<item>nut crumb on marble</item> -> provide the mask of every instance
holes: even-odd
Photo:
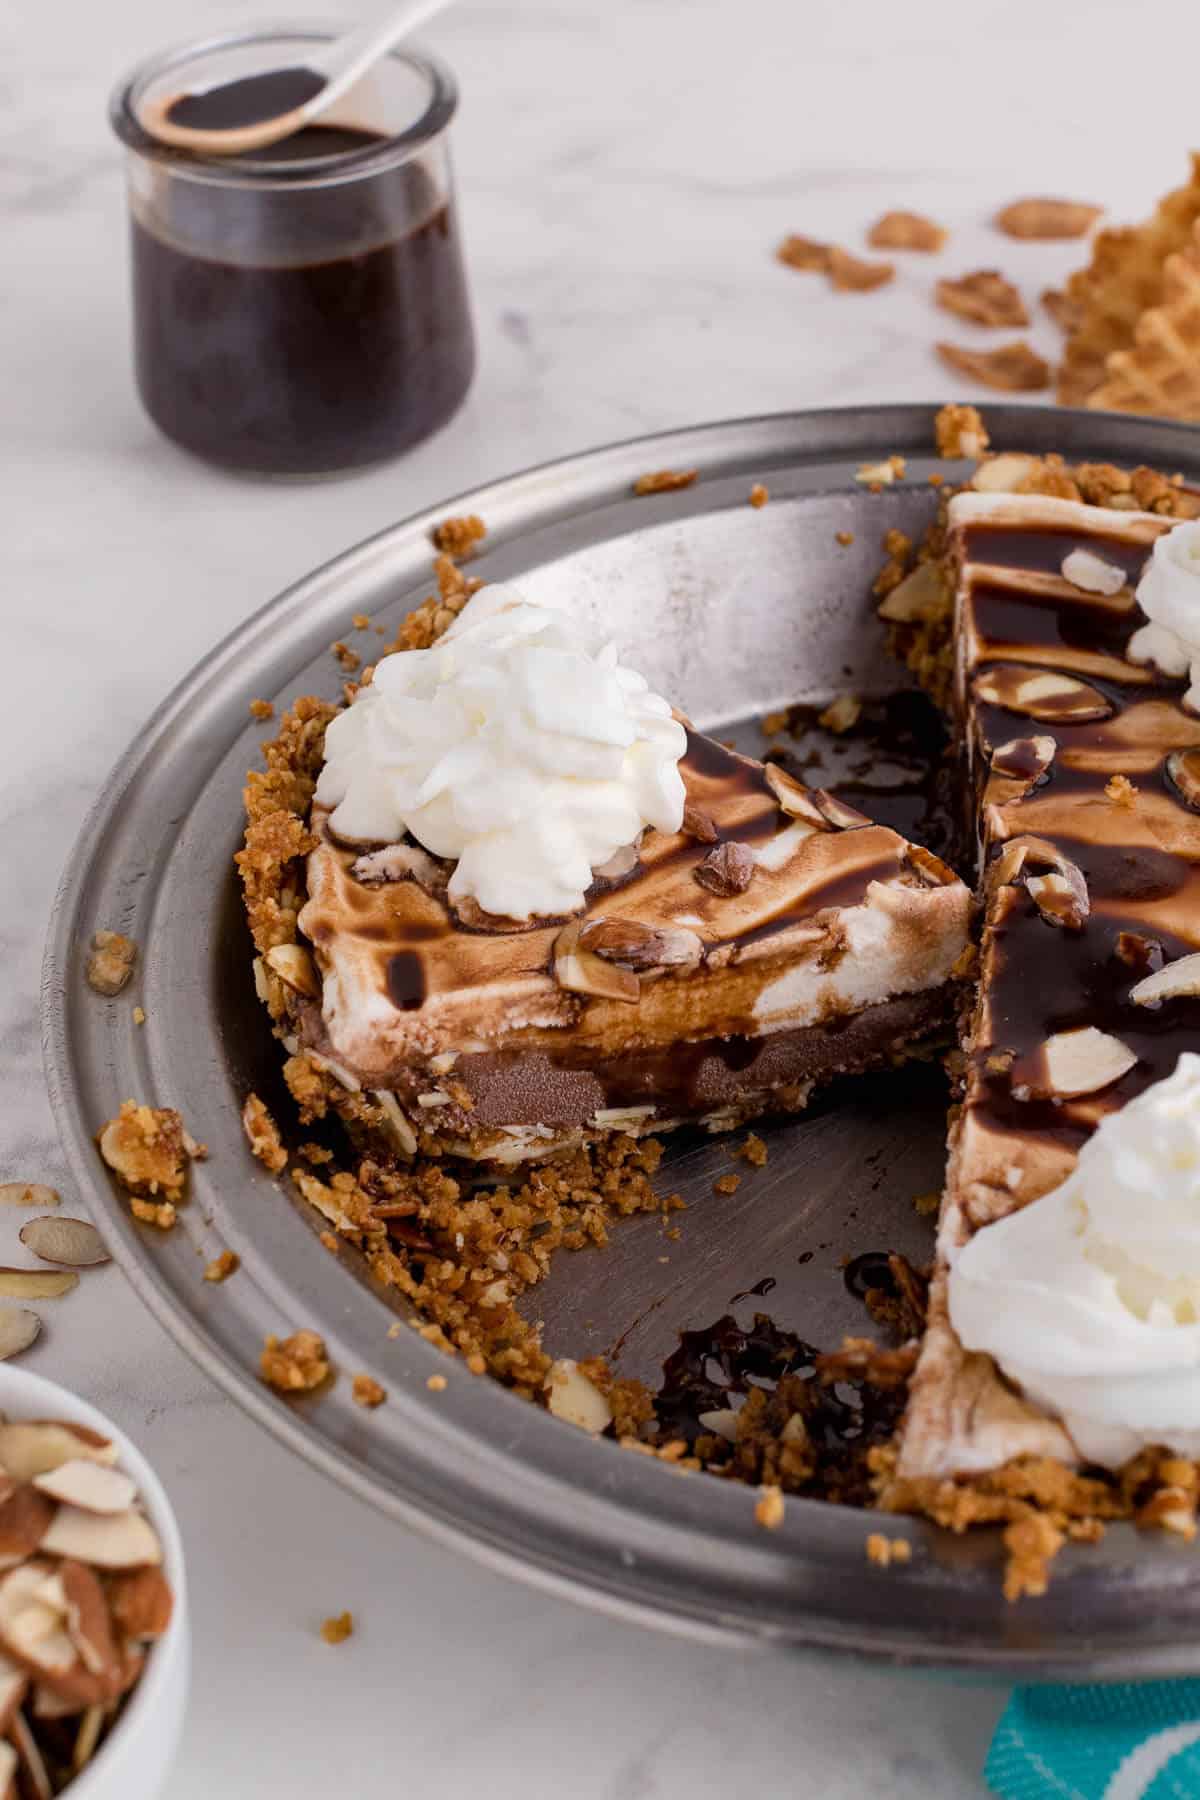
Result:
[[[260,1360],[261,1380],[283,1393],[310,1391],[321,1385],[331,1373],[323,1337],[311,1330],[302,1328],[284,1339],[271,1334],[265,1341]]]
[[[1029,315],[1018,289],[997,270],[976,270],[956,279],[946,278],[938,281],[934,289],[936,303],[945,310],[980,326],[992,328],[1027,327],[1030,322]]]
[[[348,1610],[325,1619],[320,1628],[320,1636],[325,1643],[334,1646],[339,1645],[349,1639],[354,1634],[354,1623],[353,1616]]]
[[[104,929],[94,931],[86,967],[86,978],[89,986],[106,997],[112,997],[121,992],[129,980],[136,962],[137,947],[133,940],[122,934]]]
[[[690,488],[698,479],[698,470],[678,471],[664,469],[645,474],[634,481],[633,492],[639,496],[644,496]]]
[[[355,1404],[364,1409],[373,1409],[383,1404],[387,1397],[386,1391],[379,1382],[366,1373],[358,1373],[352,1379],[352,1398]]]
[[[894,210],[885,213],[873,224],[867,235],[867,242],[871,248],[909,250],[925,253],[935,253],[941,250],[948,236],[945,229],[926,216],[906,210]]]
[[[204,1281],[215,1284],[222,1283],[235,1273],[240,1266],[240,1260],[236,1253],[227,1248],[207,1265],[204,1272]]]
[[[995,216],[994,223],[1005,234],[1016,239],[1045,241],[1074,239],[1084,236],[1104,211],[1103,207],[1055,198],[1034,197],[1021,199],[1007,205]]]
[[[466,515],[447,518],[434,527],[431,534],[433,543],[437,550],[453,558],[461,560],[472,553],[476,544],[482,541],[487,535],[487,528],[482,518],[477,515]]]
[[[1051,373],[1049,364],[1025,340],[1016,341],[989,351],[976,350],[942,341],[935,346],[938,355],[945,364],[957,373],[998,391],[1007,392],[1039,391],[1050,385]]]
[[[241,1115],[244,1132],[253,1155],[272,1173],[280,1173],[286,1166],[288,1158],[279,1129],[267,1107],[257,1094],[251,1092],[244,1102]]]

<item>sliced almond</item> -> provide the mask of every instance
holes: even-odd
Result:
[[[1023,836],[1009,840],[987,869],[984,888],[992,896],[1001,886],[1025,884],[1046,922],[1072,929],[1080,929],[1090,915],[1090,901],[1086,881],[1081,870],[1056,845],[1045,839],[1032,836]]]
[[[684,927],[665,925],[652,927],[635,920],[602,917],[588,920],[580,929],[579,944],[582,949],[636,971],[647,971],[658,968],[698,966],[704,946],[696,933]]]
[[[159,1567],[149,1566],[134,1570],[117,1572],[109,1578],[108,1595],[114,1621],[125,1637],[136,1640],[152,1640],[161,1637],[169,1626],[173,1611],[173,1594],[165,1576]]]
[[[1097,689],[1069,675],[1016,664],[999,664],[975,676],[972,686],[976,700],[991,704],[1050,723],[1072,724],[1110,717],[1112,706]]]
[[[26,1309],[7,1307],[0,1307],[0,1361],[9,1359],[23,1352],[37,1340],[41,1330],[41,1321],[38,1315]]]
[[[746,891],[755,875],[757,860],[755,851],[745,843],[727,840],[714,847],[692,871],[693,878],[700,886],[722,898],[728,898]]]
[[[1080,930],[1089,915],[1090,909],[1086,888],[1069,876],[1055,871],[1042,875],[1029,876],[1025,884],[1045,922],[1073,930]]]
[[[605,863],[594,868],[593,875],[595,879],[610,882],[622,880],[636,868],[639,860],[639,844],[635,843],[623,847],[614,853]],[[688,809],[685,805],[684,829],[687,829]]]
[[[12,1739],[34,1800],[53,1800],[54,1790],[40,1749],[22,1711],[17,1711],[12,1724]]]
[[[358,857],[351,866],[351,875],[362,884],[372,886],[412,880],[431,893],[444,893],[448,880],[448,866],[417,845],[397,844]]]
[[[822,816],[835,830],[855,830],[869,825],[873,822],[865,815],[827,790],[817,788],[813,793]]]
[[[1038,475],[1042,466],[1037,457],[1023,453],[1009,452],[986,458],[975,470],[970,486],[978,492],[1017,492]]]
[[[951,886],[957,885],[958,879],[953,870],[940,858],[923,846],[910,843],[906,848],[904,858],[909,868],[919,876],[923,884],[928,887]]]
[[[102,1515],[71,1506],[61,1506],[41,1544],[44,1554],[74,1559],[102,1568],[123,1569],[161,1563],[162,1551],[157,1535],[143,1514],[132,1509],[117,1515]]]
[[[79,1774],[90,1762],[98,1746],[107,1716],[107,1708],[99,1703],[88,1707],[81,1718],[71,1761],[73,1774]]]
[[[1182,803],[1191,810],[1200,811],[1200,749],[1174,751],[1167,757],[1165,766],[1169,781]]]
[[[90,1222],[76,1218],[50,1215],[32,1219],[23,1226],[19,1234],[20,1240],[30,1251],[44,1261],[75,1267],[95,1266],[109,1261],[110,1257],[97,1230]]]
[[[1151,1006],[1172,999],[1200,995],[1200,952],[1195,952],[1178,958],[1140,980],[1130,991],[1129,998],[1138,1005]]]
[[[16,1482],[30,1481],[70,1460],[82,1458],[112,1467],[118,1460],[117,1446],[88,1427],[55,1420],[0,1421],[0,1465]]]
[[[5,1800],[18,1800],[18,1790],[16,1784],[16,1778],[19,1766],[18,1754],[13,1744],[7,1741],[0,1741],[0,1795]],[[5,1730],[9,1730],[9,1725],[5,1725]]]
[[[37,1681],[34,1686],[32,1708],[33,1716],[38,1719],[52,1721],[74,1716],[78,1711],[78,1703],[71,1698],[65,1696],[57,1689],[44,1682]]]
[[[27,1557],[39,1548],[55,1516],[55,1504],[28,1483],[14,1487],[0,1505],[0,1558]]]
[[[1126,584],[1127,578],[1122,568],[1105,560],[1093,552],[1083,548],[1075,548],[1062,560],[1061,574],[1072,585],[1084,591],[1109,596],[1118,594]]]
[[[565,926],[556,939],[554,949],[554,974],[559,985],[564,989],[591,997],[636,1004],[640,996],[640,981],[636,974],[616,963],[611,962],[579,946],[583,922],[576,920]]]
[[[1036,785],[1052,764],[1057,750],[1057,740],[1052,736],[1045,733],[1024,738],[1014,738],[995,748],[990,754],[990,766],[993,772],[1008,778],[1027,782],[1030,788]]]
[[[297,943],[275,945],[265,953],[265,960],[268,966],[288,987],[305,998],[315,999],[319,997],[321,989],[315,965],[309,951]]]
[[[66,1625],[68,1636],[86,1670],[101,1681],[106,1691],[114,1696],[119,1690],[122,1671],[122,1659],[114,1636],[108,1603],[101,1583],[93,1569],[78,1561],[66,1560],[61,1564],[59,1575],[66,1602]]]
[[[79,1278],[77,1274],[63,1270],[46,1270],[0,1267],[0,1296],[17,1299],[52,1299],[61,1297],[76,1288]]]
[[[731,1409],[722,1408],[702,1412],[697,1415],[697,1422],[706,1432],[723,1438],[730,1443],[737,1443],[737,1413]]]
[[[0,1184],[0,1204],[35,1210],[58,1206],[62,1200],[57,1190],[45,1184],[36,1183],[8,1182]]]
[[[1138,1058],[1135,1052],[1117,1038],[1094,1027],[1086,1027],[1052,1035],[1044,1044],[1041,1053],[1050,1093],[1057,1097],[1068,1099],[1095,1093],[1117,1081],[1136,1065]]]
[[[931,558],[919,564],[885,596],[878,609],[879,617],[890,623],[915,624],[939,618],[947,608],[949,597],[947,588],[937,559]]]
[[[8,1733],[15,1712],[24,1702],[29,1686],[28,1676],[21,1668],[6,1657],[0,1655],[0,1735]],[[4,1788],[0,1783],[0,1794]]]
[[[611,1424],[613,1416],[608,1399],[573,1359],[560,1359],[553,1363],[545,1382],[549,1409],[552,1414],[594,1435],[601,1433]]]
[[[99,1514],[116,1514],[128,1510],[135,1500],[137,1491],[134,1482],[120,1470],[77,1458],[61,1464],[57,1468],[36,1477],[33,1484],[36,1489],[57,1501]]]
[[[813,792],[778,764],[768,762],[764,767],[764,776],[767,784],[782,810],[791,817],[805,820],[817,830],[829,830],[829,825],[819,807]]]

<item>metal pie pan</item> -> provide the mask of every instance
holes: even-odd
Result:
[[[277,597],[208,656],[165,702],[113,772],[77,843],[55,904],[44,975],[44,1042],[50,1094],[78,1186],[135,1288],[181,1345],[256,1418],[329,1476],[394,1516],[516,1576],[656,1626],[747,1645],[780,1644],[1024,1679],[1089,1679],[1193,1673],[1200,1669],[1200,1581],[1186,1545],[1116,1527],[1098,1548],[1065,1550],[1045,1598],[1006,1604],[992,1534],[956,1538],[913,1520],[882,1521],[914,1544],[911,1562],[880,1572],[864,1554],[880,1516],[791,1497],[778,1530],[754,1523],[755,1492],[594,1441],[443,1357],[408,1329],[389,1339],[396,1304],[345,1254],[334,1259],[319,1245],[313,1212],[248,1156],[238,1117],[250,1087],[286,1116],[275,1043],[250,988],[249,945],[230,864],[241,835],[241,785],[265,732],[247,713],[251,698],[338,693],[342,676],[328,649],[360,611],[389,626],[429,591],[430,525],[451,512],[480,512],[490,532],[473,572],[558,596],[608,625],[636,665],[707,727],[754,719],[775,706],[845,688],[879,692],[897,684],[870,610],[869,587],[887,527],[919,532],[933,512],[930,406],[793,413],[663,434],[552,464],[455,498],[356,547]],[[711,1190],[729,1155],[720,1141],[673,1146],[666,1179],[690,1201],[677,1242],[648,1217],[617,1226],[608,1249],[563,1256],[534,1300],[552,1350],[580,1355],[621,1342],[621,1370],[650,1374],[685,1328],[711,1323],[739,1289],[772,1278],[771,1314],[818,1343],[864,1325],[837,1273],[843,1255],[887,1246],[928,1257],[932,1232],[910,1201],[941,1178],[944,1092],[903,1077],[866,1080],[850,1097],[769,1131],[770,1161],[729,1198]],[[98,1159],[92,1135],[127,1096],[176,1107],[209,1149],[174,1232],[138,1226]],[[989,407],[994,445],[1164,467],[1200,481],[1200,434],[1181,425],[1030,407]],[[288,1402],[264,1387],[255,1373],[264,1336],[303,1326],[321,1330],[343,1377],[327,1393]],[[134,985],[112,1002],[84,983],[86,943],[99,925],[128,932],[143,949]],[[857,466],[895,451],[909,458],[906,482],[872,495],[853,479]],[[699,470],[691,489],[634,499],[633,479],[662,467]],[[351,1402],[349,1375],[361,1370],[383,1382],[390,1402],[368,1414]],[[202,1265],[228,1245],[242,1260],[234,1280],[202,1282]],[[746,504],[756,481],[772,492],[763,510]]]

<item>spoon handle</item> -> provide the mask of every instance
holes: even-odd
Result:
[[[328,76],[327,83],[311,104],[313,111],[323,111],[350,88],[371,65],[397,42],[414,31],[449,4],[451,0],[404,0],[404,4],[390,10],[386,18],[369,23],[338,39],[323,50],[305,59],[308,67]]]

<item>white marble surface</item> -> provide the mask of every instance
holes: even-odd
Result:
[[[1072,247],[1014,245],[986,230],[990,209],[1025,190],[1103,198],[1133,214],[1182,176],[1195,84],[1188,58],[1160,57],[1157,32],[1125,43],[1132,15],[1114,0],[988,0],[816,7],[793,0],[467,0],[431,34],[461,73],[465,100],[456,142],[482,344],[482,371],[468,406],[440,438],[389,469],[312,488],[228,480],[173,451],[140,416],[128,367],[121,167],[103,117],[107,88],[128,62],[158,44],[253,18],[238,0],[110,0],[102,7],[19,6],[0,18],[0,223],[0,502],[7,693],[0,1027],[0,1175],[54,1180],[63,1169],[38,1069],[36,998],[43,920],[75,831],[108,766],[154,704],[201,653],[272,592],[340,548],[414,508],[536,460],[648,429],[796,405],[936,397],[951,391],[928,347],[944,326],[929,304],[930,262],[913,258],[882,294],[840,297],[772,263],[770,247],[788,229],[848,242],[886,205],[926,207],[956,231],[941,269],[1001,266],[1034,294],[1076,259]],[[736,1790],[847,1797],[873,1792],[938,1800],[981,1792],[977,1770],[1003,1696],[888,1674],[729,1656],[627,1628],[504,1583],[391,1526],[325,1483],[251,1427],[178,1353],[110,1268],[61,1306],[30,1362],[113,1412],[156,1460],[180,1510],[194,1577],[198,1653],[187,1737],[169,1797],[422,1793],[581,1800],[693,1800]],[[336,1651],[315,1636],[320,1616],[349,1606],[360,1632]],[[15,1223],[0,1222],[5,1260],[15,1250]],[[327,0],[326,13],[353,16],[352,0]]]

